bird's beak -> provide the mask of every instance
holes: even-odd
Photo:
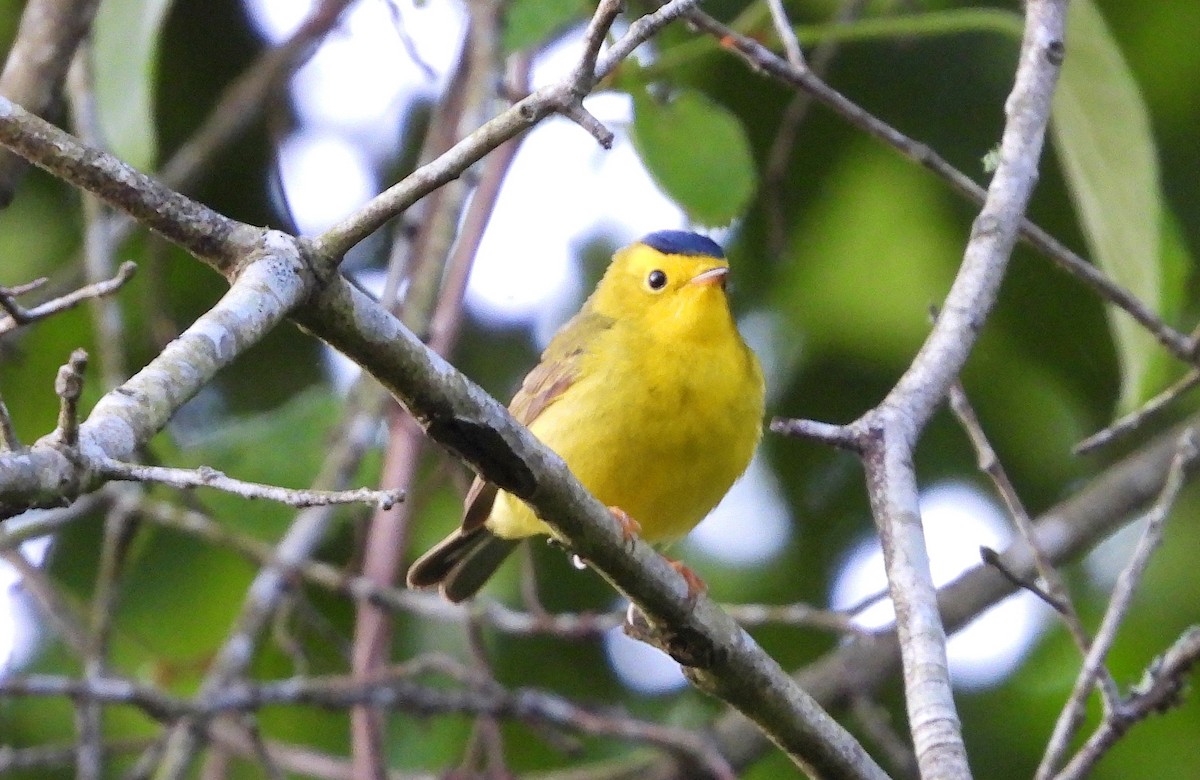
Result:
[[[710,285],[717,285],[724,289],[729,271],[728,266],[717,266],[701,273],[690,279],[688,283],[701,286]]]

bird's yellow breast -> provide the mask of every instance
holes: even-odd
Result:
[[[646,321],[631,317],[622,318],[584,347],[577,380],[533,421],[529,429],[563,458],[576,477],[604,504],[621,508],[641,525],[643,538],[653,543],[673,541],[689,532],[716,504],[745,469],[760,438],[763,407],[763,379],[756,359],[738,335],[721,289],[702,290],[680,317],[701,320],[701,328],[683,321]],[[523,502],[501,492],[486,524],[498,537],[515,538],[550,532]]]

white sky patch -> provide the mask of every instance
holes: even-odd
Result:
[[[979,547],[983,545],[1002,550],[1012,536],[1009,525],[997,506],[972,487],[960,484],[945,484],[930,489],[922,495],[920,505],[934,584],[941,586],[980,562]],[[1022,592],[1006,599],[984,613],[950,638],[947,647],[953,682],[967,688],[988,687],[1001,681],[1017,668],[1031,647],[1045,621],[1046,615],[1042,604],[1031,594]],[[834,583],[830,600],[832,609],[844,609],[886,589],[883,555],[877,539],[873,537],[862,542],[850,552]],[[880,627],[891,623],[895,616],[889,599],[882,599],[858,615],[859,622],[868,627]]]
[[[293,78],[292,93],[299,121],[310,128],[335,129],[360,141],[380,158],[394,151],[399,126],[417,99],[431,99],[444,88],[444,80],[457,58],[465,19],[460,4],[443,2],[427,2],[418,7],[400,1],[400,28],[383,0],[360,0],[346,12],[342,25],[328,36],[321,47]]]
[[[336,134],[302,132],[290,134],[278,149],[280,174],[292,216],[301,234],[316,235],[351,213],[379,191],[371,165],[359,147]]]
[[[13,568],[6,563],[0,561],[0,678],[18,670],[28,660],[36,646],[41,618],[21,594],[21,578]],[[50,537],[41,537],[21,543],[21,552],[32,565],[39,566],[44,562],[50,546]],[[14,530],[37,516],[43,511],[35,509],[5,521],[8,528]]]
[[[687,227],[684,213],[654,183],[633,146],[628,131],[633,115],[632,99],[627,94],[599,92],[585,99],[585,108],[614,133],[613,148],[605,150],[577,124],[556,116],[533,128],[514,161],[479,250],[467,293],[467,304],[472,313],[492,322],[511,324],[532,323],[539,343],[545,345],[582,295],[574,257],[575,241],[602,233],[612,236],[616,245],[623,246],[654,230]],[[572,72],[582,52],[582,26],[539,54],[530,77],[534,89],[558,82]],[[571,301],[566,307],[547,303]]]
[[[604,634],[603,644],[609,663],[616,675],[626,687],[640,693],[653,695],[670,693],[685,687],[687,683],[678,663],[665,653],[643,642],[633,639],[626,635],[621,627],[615,627]]]
[[[317,0],[244,0],[244,4],[250,19],[260,33],[271,45],[277,45],[294,33],[317,5]]]
[[[1120,572],[1125,569],[1147,524],[1144,519],[1126,524],[1104,541],[1095,547],[1084,559],[1084,567],[1093,586],[1102,591],[1110,591],[1115,585]]]
[[[625,245],[654,230],[686,227],[684,212],[657,188],[638,156],[626,131],[633,107],[628,97],[610,93],[593,96],[584,104],[617,134],[612,149],[605,151],[574,123],[557,117],[546,121],[530,132],[512,166],[479,249],[467,293],[467,302],[471,312],[489,321],[508,324],[533,323],[545,342],[553,328],[570,313],[545,309],[548,302],[569,298],[574,306],[580,295],[573,247],[580,238],[603,233],[611,235],[617,245]]]

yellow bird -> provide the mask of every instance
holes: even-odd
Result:
[[[668,543],[685,535],[710,512],[746,468],[761,436],[765,385],[758,361],[739,335],[724,292],[729,266],[719,245],[706,237],[683,231],[658,231],[617,252],[599,285],[578,313],[558,331],[510,404],[511,414],[564,460],[573,474],[632,531],[638,530],[649,543]],[[467,494],[462,526],[415,562],[407,575],[410,588],[438,586],[455,603],[475,595],[522,538],[553,532],[524,502],[477,478]]]

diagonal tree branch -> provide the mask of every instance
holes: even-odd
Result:
[[[45,115],[53,111],[57,101],[61,98],[62,88],[76,48],[90,28],[100,0],[30,0],[25,5],[16,37],[0,74],[0,94],[37,115]],[[10,204],[27,164],[25,160],[9,152],[0,152],[0,209]]]

